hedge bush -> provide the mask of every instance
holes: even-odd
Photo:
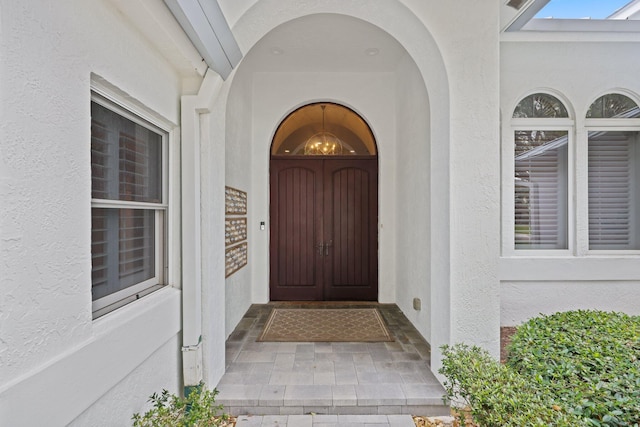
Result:
[[[445,384],[448,397],[470,407],[474,420],[484,427],[503,426],[640,426],[640,318],[617,313],[581,310],[534,318],[518,328],[508,349],[509,355],[506,365],[501,365],[480,348],[459,344],[452,347],[443,347],[444,358],[441,373],[447,377]]]
[[[537,392],[528,379],[507,366],[501,364],[495,360],[484,350],[475,346],[470,347],[464,344],[457,344],[453,347],[443,346],[443,367],[439,370],[447,379],[444,384],[448,397],[455,404],[469,409],[474,422],[483,427],[539,427],[544,426],[573,427],[579,425],[579,418],[562,410],[550,397]],[[462,415],[459,425],[465,425]]]
[[[630,316],[620,313],[580,310],[538,317],[530,320],[519,328],[512,338],[507,365],[528,378],[539,392],[555,396],[560,406],[582,418],[587,426],[640,426],[640,316]]]

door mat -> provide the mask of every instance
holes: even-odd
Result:
[[[263,331],[256,341],[267,342],[389,342],[394,340],[377,309],[373,308],[357,309],[283,309],[277,308],[272,310]]]

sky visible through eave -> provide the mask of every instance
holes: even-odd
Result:
[[[592,19],[605,19],[620,8],[628,4],[630,0],[551,0],[546,6],[539,11],[535,18],[575,19],[591,18]]]

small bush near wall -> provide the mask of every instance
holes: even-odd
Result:
[[[512,338],[506,365],[501,365],[480,348],[461,344],[443,348],[444,359],[441,373],[447,377],[445,387],[450,398],[470,407],[474,420],[483,426],[640,426],[640,317],[596,311],[573,311],[535,318],[520,326]]]
[[[444,361],[440,373],[446,376],[447,380],[444,385],[448,396],[454,403],[470,409],[473,420],[482,427],[491,427],[495,426],[508,427],[541,426],[572,427],[580,425],[578,418],[566,412],[558,410],[550,398],[536,392],[535,388],[528,379],[507,366],[501,364],[495,360],[484,350],[476,346],[471,347],[464,344],[457,344],[453,347],[443,346]],[[462,418],[459,424],[466,425]]]
[[[216,389],[212,391],[208,390],[201,384],[192,389],[186,398],[182,398],[163,390],[161,394],[154,393],[149,400],[152,404],[152,408],[143,415],[136,413],[132,418],[134,427],[179,427],[188,426],[201,427],[228,426],[233,423],[226,414],[222,414],[223,406],[215,404],[215,397],[218,393]]]

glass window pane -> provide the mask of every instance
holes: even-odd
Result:
[[[524,130],[515,132],[515,249],[568,249],[568,131],[556,131]]]
[[[92,208],[92,293],[94,301],[101,298],[156,276],[155,261],[155,211],[136,209],[118,209]]]
[[[588,138],[589,237],[589,249],[607,250],[640,249],[638,234],[639,227],[638,210],[640,198],[637,173],[640,161],[638,151],[639,131],[590,131]]]
[[[114,200],[162,203],[162,136],[94,102],[91,106],[92,122],[91,132],[92,192],[92,198]]]
[[[515,109],[512,118],[564,118],[569,117],[567,109],[562,102],[552,95],[541,93],[537,93],[522,99]]]
[[[620,94],[607,94],[594,101],[590,107],[586,115],[586,118],[635,118],[640,117],[640,110],[635,102],[627,96]]]
[[[333,155],[346,156],[375,156],[377,152],[375,139],[371,130],[363,118],[352,110],[339,104],[329,103],[314,103],[297,109],[284,119],[277,129],[272,142],[271,154],[275,156],[329,156]]]

